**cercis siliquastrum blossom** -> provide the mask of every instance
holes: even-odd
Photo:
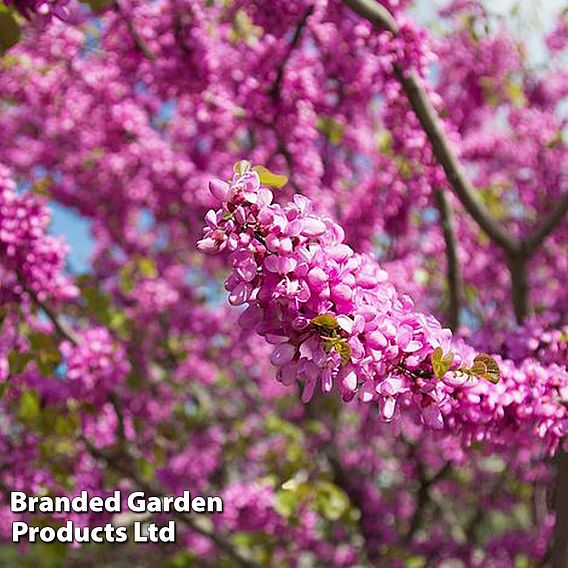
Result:
[[[476,357],[474,351],[460,342],[452,342],[451,330],[442,327],[435,317],[416,311],[411,297],[399,293],[372,256],[359,254],[344,242],[344,229],[330,218],[316,215],[309,199],[299,194],[283,206],[273,202],[274,195],[269,185],[280,186],[283,180],[261,167],[251,168],[248,161],[236,163],[232,181],[212,180],[208,186],[214,197],[222,202],[222,208],[207,212],[204,237],[197,245],[205,253],[228,251],[233,269],[225,284],[231,305],[248,305],[238,321],[246,328],[255,330],[274,346],[270,359],[277,368],[277,379],[287,385],[299,381],[303,383],[302,401],[307,402],[312,398],[317,383],[325,394],[335,387],[347,401],[357,396],[362,402],[378,402],[381,418],[389,422],[400,413],[401,407],[418,406],[424,423],[436,429],[443,428],[442,406],[451,406],[452,392],[478,375],[498,382],[500,372],[491,356]]]
[[[47,228],[51,219],[50,212],[38,196],[28,192],[21,194],[16,191],[16,184],[10,176],[10,171],[0,163],[0,304],[20,298],[26,290],[36,295],[39,299],[64,300],[72,298],[77,295],[77,288],[72,285],[69,277],[62,274],[68,247],[63,239],[47,234]]]

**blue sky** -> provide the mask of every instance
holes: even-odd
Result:
[[[81,273],[87,271],[89,267],[89,257],[93,249],[94,243],[91,234],[91,221],[81,217],[71,209],[52,202],[49,207],[52,211],[52,222],[50,228],[50,233],[57,235],[64,235],[71,248],[71,250],[67,258],[68,266],[71,272],[76,273]]]

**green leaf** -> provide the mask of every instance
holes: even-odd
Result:
[[[432,366],[435,376],[439,378],[443,378],[450,368],[454,358],[454,353],[450,351],[447,355],[444,356],[443,351],[441,347],[438,347],[432,352],[431,359]]]
[[[500,379],[500,372],[499,367],[494,358],[487,354],[483,353],[478,355],[474,359],[474,363],[470,370],[471,374],[489,381],[494,384],[498,383]]]
[[[80,424],[80,420],[77,414],[69,414],[65,415],[59,414],[55,418],[55,431],[60,435],[67,438],[73,435],[76,431]]]
[[[330,314],[321,314],[312,319],[311,323],[316,326],[330,331],[336,329],[339,325],[336,318]]]
[[[0,55],[4,54],[9,49],[19,41],[21,34],[20,28],[14,16],[9,11],[0,11]]]
[[[275,188],[279,189],[285,186],[288,182],[288,177],[279,174],[275,174],[263,166],[255,166],[251,169],[258,174],[261,184],[266,186]]]
[[[112,4],[112,0],[80,0],[80,2],[89,6],[93,12],[99,12],[108,7]]]
[[[45,197],[50,197],[50,192],[49,188],[52,183],[52,180],[50,176],[45,176],[34,183],[31,189],[32,192]]]
[[[276,494],[276,498],[274,504],[274,508],[278,514],[285,518],[289,518],[294,515],[299,504],[298,496],[295,491],[285,490],[281,490]]]
[[[23,392],[20,398],[19,405],[19,417],[24,421],[31,421],[38,417],[40,413],[40,402],[37,393],[33,390],[28,390]]]
[[[145,277],[151,279],[155,279],[158,275],[158,271],[154,261],[150,258],[144,257],[139,259],[137,263],[137,267],[141,274]]]
[[[336,485],[327,481],[319,481],[316,486],[316,506],[326,520],[333,521],[337,521],[350,509],[350,501],[345,492]]]
[[[392,135],[387,131],[381,131],[377,136],[377,146],[380,153],[388,156],[392,156],[392,143],[393,145]]]
[[[519,108],[526,106],[527,102],[524,93],[523,87],[520,83],[516,82],[510,77],[505,84],[505,91],[509,98],[512,104]]]
[[[234,170],[237,175],[240,176],[244,175],[246,172],[250,170],[251,164],[248,160],[241,160],[234,165]]]
[[[340,340],[334,346],[335,350],[339,353],[341,360],[342,365],[344,366],[348,364],[350,360],[351,354],[351,349],[349,345],[346,341]]]
[[[33,356],[29,353],[16,351],[12,351],[8,354],[8,358],[9,370],[11,375],[16,375],[20,374],[24,372],[26,368],[28,363],[33,360]]]
[[[263,29],[259,26],[254,25],[247,13],[244,10],[240,9],[235,14],[233,25],[229,33],[229,40],[233,43],[245,42],[248,46],[253,45],[262,34]]]
[[[61,361],[61,356],[57,344],[52,336],[44,333],[35,332],[30,334],[28,338],[31,346],[33,357],[41,373],[47,376],[51,375],[56,367]]]
[[[338,145],[342,141],[346,128],[345,126],[333,118],[328,116],[321,116],[317,118],[316,127],[322,134],[324,134],[332,145]]]
[[[136,465],[139,472],[141,476],[144,480],[149,481],[153,478],[154,474],[154,466],[147,460],[141,458],[136,461]]]

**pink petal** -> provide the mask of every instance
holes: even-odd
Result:
[[[295,347],[288,343],[284,343],[277,346],[273,351],[271,355],[270,359],[273,365],[280,366],[290,362],[293,358],[296,351]]]

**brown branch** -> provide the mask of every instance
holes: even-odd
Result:
[[[568,213],[568,193],[566,193],[553,207],[547,218],[542,223],[529,237],[525,239],[526,253],[529,255],[533,255],[543,242],[554,230],[562,221]]]
[[[168,494],[159,485],[143,479],[131,464],[131,457],[124,453],[117,455],[109,455],[93,446],[86,438],[82,437],[81,439],[89,453],[97,460],[103,460],[107,467],[125,476],[134,482],[141,490],[150,495],[160,497],[164,497]],[[239,566],[246,568],[260,568],[259,564],[243,555],[230,541],[228,536],[220,532],[211,531],[200,525],[192,518],[184,514],[175,511],[171,511],[173,516],[192,530],[211,540],[218,548],[222,550]]]
[[[39,299],[34,290],[25,284],[22,277],[18,275],[19,282],[34,304],[37,307],[42,310],[51,322],[59,336],[64,339],[75,345],[79,345],[79,340],[72,330],[68,329],[64,323],[60,321],[58,317],[49,305]]]
[[[420,484],[417,496],[417,503],[416,508],[410,522],[409,528],[403,540],[405,544],[410,543],[415,534],[422,524],[427,505],[430,501],[430,489],[450,472],[451,468],[451,464],[448,460],[432,477],[428,478],[421,462],[418,462],[418,468]]]
[[[508,256],[507,260],[510,274],[513,306],[517,323],[521,325],[529,311],[529,290],[527,270],[527,263],[528,257],[523,246],[520,253]]]
[[[114,0],[113,5],[114,9],[121,17],[126,24],[129,32],[136,47],[141,54],[147,59],[151,61],[155,61],[155,55],[150,51],[145,42],[139,33],[131,20],[125,12],[120,3],[119,0]]]
[[[119,400],[114,392],[109,392],[108,399],[115,413],[117,420],[117,430],[118,438],[121,444],[124,444],[126,440],[125,427],[125,422],[123,410],[121,405],[121,401]]]
[[[359,15],[367,20],[374,26],[379,29],[390,31],[393,35],[397,35],[399,31],[398,25],[388,10],[383,6],[374,0],[343,0],[343,3]]]
[[[432,146],[433,152],[445,171],[447,179],[467,211],[483,230],[493,241],[510,254],[516,253],[519,248],[519,244],[490,214],[486,208],[479,200],[475,189],[468,179],[447,137],[440,120],[418,75],[412,70],[404,71],[395,63],[394,72]],[[398,35],[398,26],[388,11],[381,5],[371,0],[343,0],[343,3],[365,18],[379,29],[389,31],[395,35]]]
[[[462,296],[463,280],[461,272],[457,250],[457,241],[453,219],[453,211],[445,191],[441,189],[436,189],[435,194],[445,243],[447,263],[447,279],[449,299],[449,306],[448,315],[449,325],[452,330],[456,330],[459,326],[460,320],[460,309]]]
[[[303,30],[307,22],[307,20],[314,10],[314,6],[310,5],[298,23],[296,27],[285,58],[279,66],[277,72],[276,78],[269,92],[272,97],[276,100],[278,100],[280,96],[281,86],[284,76],[286,66],[291,55],[297,46],[301,38]]]
[[[477,192],[468,179],[446,135],[440,120],[418,76],[415,71],[405,72],[395,65],[395,75],[401,84],[414,111],[432,146],[434,154],[444,170],[449,183],[465,208],[480,227],[492,240],[509,254],[516,254],[520,247],[519,242],[507,232],[501,224],[493,218],[487,209],[478,199]]]
[[[557,458],[557,473],[555,497],[555,501],[556,521],[552,557],[552,568],[566,568],[568,565],[568,453],[560,448]]]

